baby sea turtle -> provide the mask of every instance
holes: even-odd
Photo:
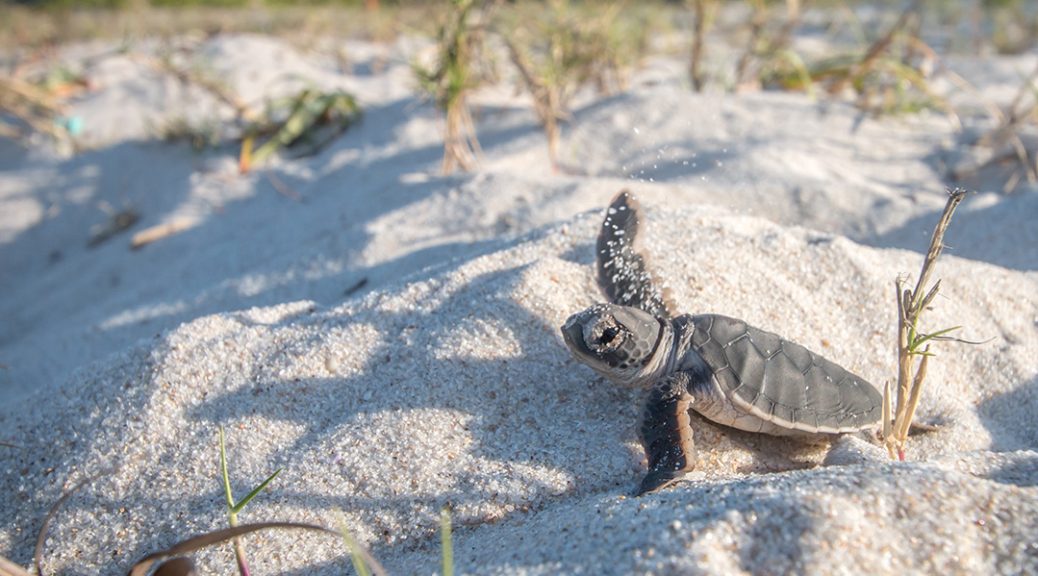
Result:
[[[626,386],[651,389],[644,409],[641,436],[648,460],[648,472],[637,491],[638,495],[659,490],[675,482],[691,469],[695,460],[693,436],[688,411],[692,410],[717,423],[742,430],[784,436],[826,436],[874,429],[881,418],[882,397],[873,385],[836,364],[795,343],[731,317],[711,314],[675,316],[668,295],[654,283],[638,244],[641,220],[637,202],[624,190],[611,203],[597,241],[597,275],[599,285],[611,303],[595,305],[570,317],[562,328],[563,339],[576,358],[613,382]]]

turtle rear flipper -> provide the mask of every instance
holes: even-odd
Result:
[[[693,468],[695,460],[695,447],[688,413],[692,400],[688,390],[688,376],[683,373],[678,373],[658,383],[653,389],[647,401],[641,431],[643,445],[648,459],[648,472],[641,482],[636,495],[654,492],[673,484]]]
[[[599,285],[609,300],[616,304],[639,308],[657,317],[668,318],[673,316],[673,309],[664,290],[654,282],[637,240],[640,232],[641,220],[640,206],[628,191],[622,191],[613,200],[607,210],[605,218],[597,240],[596,253],[597,278]]]

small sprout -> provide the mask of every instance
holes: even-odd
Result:
[[[232,528],[238,526],[237,514],[257,495],[280,473],[282,469],[278,469],[240,501],[235,502],[230,484],[226,454],[224,433],[222,425],[219,429],[220,459],[221,470],[226,499],[229,523]],[[249,570],[243,540],[238,537],[233,537],[236,561],[242,576],[249,576]]]
[[[925,257],[920,275],[914,289],[904,288],[905,279],[901,276],[896,280],[898,321],[898,376],[896,406],[892,406],[892,394],[889,382],[884,386],[882,413],[882,440],[892,459],[905,460],[905,445],[921,395],[922,385],[926,375],[930,356],[930,342],[949,339],[947,335],[959,327],[942,329],[928,334],[919,331],[919,322],[924,311],[929,309],[940,288],[940,280],[927,288],[934,266],[944,247],[943,238],[956,208],[966,194],[965,190],[958,189],[949,192],[949,198],[933,234],[928,252]]]

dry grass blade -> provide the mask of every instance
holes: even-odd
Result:
[[[6,113],[27,125],[33,130],[51,137],[58,142],[65,143],[70,141],[70,134],[57,120],[64,115],[65,109],[61,102],[45,90],[27,82],[14,78],[0,77],[0,112]],[[12,124],[4,122],[2,133],[16,137],[23,136],[22,132]]]
[[[760,71],[751,74],[751,65],[763,59],[783,59],[793,66],[795,71],[801,72],[801,82],[805,87],[810,85],[810,81],[804,81],[804,76],[808,76],[806,67],[795,53],[789,50],[794,32],[799,27],[801,19],[801,8],[799,0],[786,0],[786,18],[779,30],[769,34],[767,29],[770,12],[768,2],[764,0],[752,0],[753,10],[750,22],[749,35],[745,50],[737,61],[735,72],[735,82],[737,88],[744,86],[759,88]]]
[[[193,228],[197,223],[196,219],[185,217],[176,217],[170,221],[144,229],[133,235],[130,244],[131,249],[137,250],[157,241]]]
[[[949,197],[932,237],[915,289],[904,289],[905,278],[899,277],[896,281],[898,321],[898,377],[896,409],[891,410],[890,385],[886,385],[884,392],[883,419],[883,441],[890,455],[903,461],[905,457],[905,446],[921,396],[922,387],[931,354],[928,342],[939,339],[956,328],[940,330],[926,335],[919,330],[919,323],[923,312],[929,308],[940,288],[940,281],[927,288],[935,265],[944,247],[943,238],[956,208],[966,195],[966,190],[958,189],[949,192]],[[893,410],[893,423],[889,422]],[[917,364],[915,360],[916,355],[920,357]]]
[[[183,84],[196,86],[206,91],[234,110],[237,117],[244,120],[251,120],[254,116],[254,112],[246,103],[212,75],[206,75],[194,70],[177,66],[168,58],[156,58],[138,55],[133,55],[135,59],[148,65],[157,71],[170,74]]]
[[[1033,184],[1038,182],[1038,150],[1029,150],[1021,133],[1030,120],[1030,126],[1038,125],[1038,65],[1020,85],[1006,112],[992,106],[994,115],[998,120],[998,125],[976,142],[976,146],[990,148],[992,152],[989,158],[979,164],[956,169],[952,175],[957,179],[964,179],[975,175],[988,168],[1006,164],[1013,164],[1002,191],[1008,193],[1015,190],[1020,181],[1024,179]]]
[[[34,563],[37,575],[43,576],[44,572],[42,566],[42,561],[44,548],[50,523],[65,502],[73,495],[81,489],[101,476],[100,474],[85,479],[76,484],[69,490],[63,493],[61,497],[52,505],[45,516],[40,528],[34,550]]]
[[[0,556],[0,576],[30,576],[30,573],[20,566],[16,565],[5,557]]]
[[[705,84],[705,79],[701,64],[705,55],[705,36],[708,30],[712,11],[716,6],[716,0],[693,0],[694,17],[693,24],[693,34],[689,66],[689,73],[694,91],[701,92]]]
[[[191,559],[184,557],[176,557],[162,563],[153,574],[153,576],[194,576],[198,573],[194,563]]]
[[[881,433],[881,438],[884,444],[888,449],[888,453],[892,460],[896,456],[893,450],[893,431],[892,408],[891,389],[890,382],[886,381],[884,385],[883,396],[883,401],[881,413],[882,426]]]
[[[209,546],[215,545],[252,532],[275,529],[298,529],[326,533],[334,535],[336,532],[325,527],[313,524],[289,522],[261,522],[263,523],[245,524],[234,527],[211,532],[192,537],[177,543],[167,549],[152,553],[140,559],[130,570],[129,576],[144,576],[151,567],[159,560],[163,558],[188,554]]]

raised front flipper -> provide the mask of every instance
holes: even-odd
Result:
[[[678,373],[656,384],[652,390],[646,404],[641,431],[643,445],[648,459],[648,474],[643,478],[636,495],[657,491],[672,484],[693,468],[695,459],[694,441],[688,413],[692,399],[688,391],[688,376],[682,373]]]
[[[672,317],[672,309],[664,292],[654,281],[648,269],[645,256],[641,252],[637,240],[641,227],[640,207],[628,191],[622,191],[613,200],[609,206],[597,240],[596,256],[598,283],[609,300],[615,304],[636,307],[658,317]]]

